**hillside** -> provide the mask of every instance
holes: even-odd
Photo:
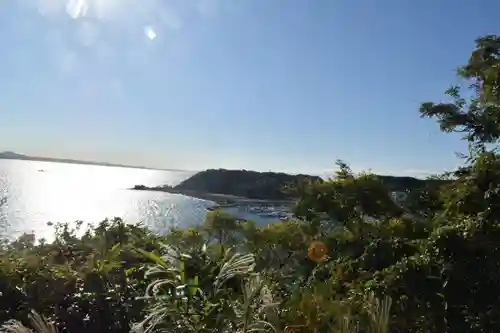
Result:
[[[267,172],[261,172],[241,170],[209,169],[196,174],[182,182],[173,188],[182,191],[195,191],[231,195],[253,199],[282,200],[290,198],[290,194],[284,193],[282,190],[284,186],[291,183],[295,184],[305,180],[321,180],[321,178],[316,176],[302,175],[292,175],[283,173]]]
[[[292,184],[297,184],[303,181],[311,180],[316,181],[323,181],[320,177],[300,174],[294,175],[284,173],[268,172],[260,172],[244,170],[209,169],[195,174],[174,187],[166,185],[149,188],[143,185],[135,185],[134,190],[152,190],[183,194],[204,199],[218,201],[232,201],[228,198],[220,198],[220,200],[215,200],[211,197],[215,194],[238,197],[240,201],[244,199],[261,200],[282,200],[293,199],[294,195],[283,190],[285,186]],[[411,177],[385,176],[379,176],[391,191],[401,191],[419,189],[431,184],[441,183],[443,181],[429,180],[423,180]]]
[[[407,176],[399,176],[377,175],[385,184],[390,190],[394,191],[413,190],[422,188],[429,185],[441,185],[447,182],[443,180],[431,179],[425,179],[425,180]]]

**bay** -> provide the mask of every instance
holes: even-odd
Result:
[[[158,233],[164,233],[174,226],[185,227],[202,223],[207,213],[207,207],[214,206],[212,202],[170,193],[143,191],[133,191],[128,189],[137,184],[152,186],[167,184],[173,186],[192,175],[194,172],[167,171],[46,162],[11,160],[0,160],[0,238],[13,239],[24,233],[34,232],[37,237],[51,240],[54,228],[46,222],[65,222],[72,223],[83,220],[86,224],[96,224],[106,218],[120,217],[129,223],[142,223]],[[241,218],[259,219],[259,216],[247,216]]]

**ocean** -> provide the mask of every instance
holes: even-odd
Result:
[[[0,238],[13,239],[26,232],[34,232],[37,238],[43,238],[50,240],[53,236],[54,227],[47,223],[82,221],[87,224],[96,224],[106,218],[122,217],[128,224],[141,222],[159,234],[164,233],[174,226],[185,227],[202,223],[207,213],[206,208],[215,205],[211,202],[175,194],[150,191],[133,191],[128,189],[138,184],[153,186],[166,184],[174,186],[190,176],[194,172],[168,171],[58,163],[12,160],[0,160]],[[240,217],[265,222],[257,216],[245,215]]]

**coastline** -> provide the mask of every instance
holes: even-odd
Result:
[[[193,190],[182,190],[169,187],[149,187],[142,185],[137,185],[129,190],[140,191],[155,191],[182,195],[192,197],[198,199],[215,202],[217,206],[210,209],[247,205],[249,206],[254,205],[266,206],[285,205],[285,206],[293,204],[293,200],[279,200],[255,199],[225,194],[211,193]]]
[[[0,160],[30,161],[37,162],[59,163],[64,164],[82,165],[97,166],[108,167],[125,168],[147,170],[161,171],[182,172],[195,172],[190,170],[170,169],[165,169],[142,166],[129,165],[90,161],[76,160],[72,159],[54,158],[46,157],[30,156],[7,152],[2,152],[4,153],[0,153]]]

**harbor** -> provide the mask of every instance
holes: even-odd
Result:
[[[285,220],[293,218],[292,207],[289,203],[289,205],[260,204],[241,204],[219,205],[209,208],[211,210],[221,209],[236,216],[246,219],[252,219],[251,216],[256,216],[261,219],[270,220]]]

